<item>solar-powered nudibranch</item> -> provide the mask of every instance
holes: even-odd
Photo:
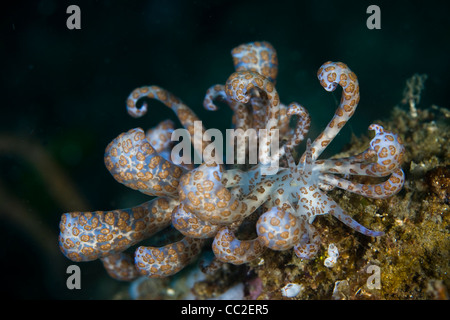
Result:
[[[268,42],[255,42],[241,45],[231,51],[236,70],[223,85],[214,85],[207,91],[203,106],[212,111],[219,109],[213,102],[220,97],[233,111],[233,128],[238,129],[268,129],[269,133],[278,128],[281,148],[269,158],[244,169],[237,169],[206,161],[198,166],[186,164],[175,164],[169,156],[172,146],[169,137],[174,128],[172,122],[165,122],[147,132],[138,127],[122,133],[107,146],[105,153],[105,164],[114,179],[128,187],[156,198],[132,208],[107,211],[66,213],[62,215],[59,240],[62,253],[75,262],[101,259],[110,275],[118,279],[130,280],[140,275],[151,277],[165,277],[175,274],[198,256],[208,239],[212,239],[212,249],[217,260],[227,263],[242,264],[259,257],[267,248],[278,251],[291,250],[300,258],[310,259],[315,255],[321,244],[320,235],[312,223],[318,215],[330,214],[354,230],[371,237],[382,236],[383,232],[369,229],[348,216],[327,193],[335,187],[367,197],[381,199],[390,197],[402,189],[405,177],[401,167],[404,148],[399,136],[377,124],[368,126],[376,134],[365,151],[353,156],[337,159],[319,159],[320,155],[353,115],[360,99],[358,79],[345,63],[337,62],[326,62],[318,69],[318,79],[325,90],[333,92],[339,85],[342,89],[342,99],[331,120],[321,134],[313,140],[307,139],[305,151],[299,159],[294,159],[292,152],[307,136],[311,120],[306,108],[297,102],[283,105],[276,89],[278,61],[275,49]],[[156,99],[173,110],[189,133],[192,141],[203,138],[205,127],[196,134],[193,123],[200,120],[190,108],[168,91],[157,86],[146,86],[133,90],[127,101],[127,112],[134,117],[141,117],[150,109],[146,102],[139,109],[136,102],[142,98]],[[161,247],[138,247],[133,254],[124,251],[162,230],[171,224],[182,234],[181,240]],[[255,226],[257,238],[241,241],[236,234],[239,227],[247,217],[254,213],[260,215]],[[354,176],[385,177],[384,181],[376,184],[363,184],[352,181]],[[268,161],[275,158],[280,164],[277,173],[270,175],[262,174]],[[193,145],[196,152],[203,154],[206,143]],[[256,145],[237,146],[248,154]],[[262,148],[271,149],[266,140],[259,140]],[[292,117],[296,119],[296,128],[291,128],[289,124]]]

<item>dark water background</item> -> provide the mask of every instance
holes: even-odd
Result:
[[[420,106],[427,107],[433,104],[449,108],[448,78],[449,74],[450,6],[444,1],[345,1],[244,1],[240,4],[231,4],[227,1],[70,1],[43,0],[39,1],[16,1],[2,5],[0,37],[1,93],[0,133],[38,144],[61,166],[87,203],[90,210],[105,210],[133,206],[149,199],[115,182],[104,166],[103,155],[106,145],[120,133],[135,127],[150,128],[166,118],[176,119],[171,111],[157,102],[152,103],[151,112],[141,119],[132,119],[125,111],[125,99],[136,86],[159,85],[178,96],[202,118],[206,127],[224,129],[229,128],[231,113],[224,105],[216,114],[203,109],[202,102],[207,88],[214,84],[223,84],[233,71],[230,51],[239,44],[259,40],[271,41],[278,53],[279,69],[277,88],[283,103],[300,102],[310,111],[313,125],[310,136],[314,138],[332,117],[339,95],[325,92],[317,81],[316,73],[321,64],[329,60],[345,62],[358,76],[361,89],[361,102],[354,116],[325,154],[331,156],[349,141],[351,134],[362,135],[374,120],[387,118],[393,106],[400,102],[406,79],[417,73],[427,73],[428,78]],[[68,203],[63,207],[48,191],[41,175],[31,163],[23,157],[3,152],[0,158],[0,180],[3,192],[0,198],[0,230],[1,292],[12,298],[49,298],[53,299],[90,298],[109,298],[123,285],[107,276],[99,261],[80,264],[82,272],[82,290],[69,291],[65,285],[66,267],[72,263],[57,252],[58,223],[62,212],[80,210]],[[54,240],[55,252],[48,252],[27,229],[27,223],[36,224],[47,230],[46,236]],[[66,25],[66,8],[71,3],[81,7],[81,30],[67,30]],[[366,26],[367,6],[377,4],[381,10],[381,30],[369,30]],[[33,219],[18,222],[10,217],[16,214],[10,202],[24,208]]]

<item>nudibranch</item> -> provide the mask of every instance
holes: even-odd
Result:
[[[318,215],[330,214],[352,229],[371,237],[382,236],[383,232],[369,229],[348,216],[327,193],[335,187],[369,198],[382,199],[393,196],[402,189],[405,179],[401,166],[404,149],[399,136],[377,124],[368,126],[375,134],[366,150],[358,155],[336,159],[319,159],[321,154],[353,115],[359,102],[360,96],[358,79],[345,63],[337,62],[326,62],[319,68],[317,76],[326,92],[342,87],[342,97],[333,117],[321,134],[313,140],[306,139],[306,149],[299,159],[294,159],[293,152],[307,136],[311,120],[306,108],[297,102],[283,104],[276,89],[278,62],[276,51],[269,42],[254,42],[241,45],[231,51],[236,71],[224,83],[211,86],[207,91],[203,104],[206,109],[213,111],[219,109],[213,101],[220,99],[233,110],[232,126],[236,130],[259,130],[268,134],[258,136],[258,144],[237,145],[238,151],[248,155],[258,149],[262,154],[259,163],[232,167],[213,161],[208,157],[198,166],[178,161],[171,152],[173,144],[170,138],[174,128],[172,121],[165,121],[145,133],[140,127],[121,134],[108,145],[105,152],[105,165],[115,179],[126,186],[156,198],[132,208],[106,211],[64,213],[61,217],[59,242],[63,255],[76,262],[101,259],[109,274],[117,279],[131,280],[141,275],[149,277],[165,277],[175,274],[199,255],[205,244],[211,243],[216,260],[226,263],[243,264],[257,258],[267,249],[278,251],[292,250],[298,258],[311,259],[321,247],[321,237],[313,223]],[[135,89],[127,99],[127,112],[134,117],[142,117],[150,109],[146,101],[140,108],[136,104],[142,98],[158,100],[174,111],[191,138],[195,152],[203,155],[207,144],[202,142],[207,138],[206,129],[195,130],[195,123],[200,120],[190,108],[168,91],[157,86],[146,86]],[[127,250],[171,225],[180,233],[181,240],[158,247],[140,246],[131,253]],[[247,217],[258,214],[254,227],[257,235],[254,239],[240,240],[238,230]],[[382,182],[371,184],[354,182],[353,176],[366,176],[384,178]],[[266,169],[274,160],[281,165],[271,174],[266,174]],[[279,148],[275,150],[269,142],[279,138]],[[295,128],[290,127],[291,119],[295,120]]]

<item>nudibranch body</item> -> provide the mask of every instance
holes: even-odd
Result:
[[[306,108],[297,102],[283,104],[275,87],[278,70],[278,60],[275,49],[268,42],[252,42],[233,49],[232,54],[236,70],[223,85],[214,85],[208,89],[204,101],[205,108],[212,111],[217,110],[214,100],[220,98],[233,110],[233,128],[245,132],[250,129],[258,131],[258,143],[238,145],[236,150],[247,155],[258,150],[262,155],[259,163],[230,168],[207,157],[198,167],[188,163],[181,164],[170,157],[172,144],[169,138],[174,129],[172,122],[164,122],[147,132],[139,128],[121,134],[108,145],[105,152],[105,165],[116,181],[156,199],[132,208],[110,211],[65,213],[61,220],[60,246],[63,253],[73,261],[102,260],[109,274],[118,279],[130,280],[140,275],[151,277],[164,277],[173,275],[195,259],[208,239],[212,239],[212,248],[217,262],[240,264],[256,259],[268,248],[277,251],[292,250],[298,258],[311,259],[321,247],[320,235],[313,224],[316,216],[330,214],[351,228],[367,236],[381,236],[383,232],[368,229],[347,215],[327,193],[335,187],[367,197],[379,199],[390,197],[401,190],[405,179],[401,166],[404,148],[398,136],[374,123],[368,128],[376,133],[366,151],[354,156],[336,159],[318,159],[325,149],[353,115],[360,100],[358,79],[348,66],[340,62],[327,62],[319,68],[318,79],[325,90],[333,92],[339,85],[342,89],[342,97],[333,117],[321,134],[314,140],[307,139],[305,151],[299,159],[294,159],[292,152],[307,136],[311,120]],[[140,98],[156,99],[174,111],[190,136],[195,152],[203,155],[207,144],[204,143],[206,129],[195,130],[195,123],[200,120],[191,109],[168,91],[156,86],[147,86],[133,90],[127,101],[127,112],[136,118],[144,115],[148,109],[146,102],[140,109],[136,104]],[[123,251],[160,231],[171,224],[182,234],[182,240],[160,247],[138,247],[133,256]],[[255,225],[256,238],[241,241],[236,234],[243,221],[255,213],[259,216]],[[385,177],[384,181],[373,185],[354,182],[352,176]],[[267,174],[266,168],[274,161],[281,165],[271,174]],[[279,137],[278,150],[269,142]],[[292,116],[296,121],[295,129],[289,126]]]

